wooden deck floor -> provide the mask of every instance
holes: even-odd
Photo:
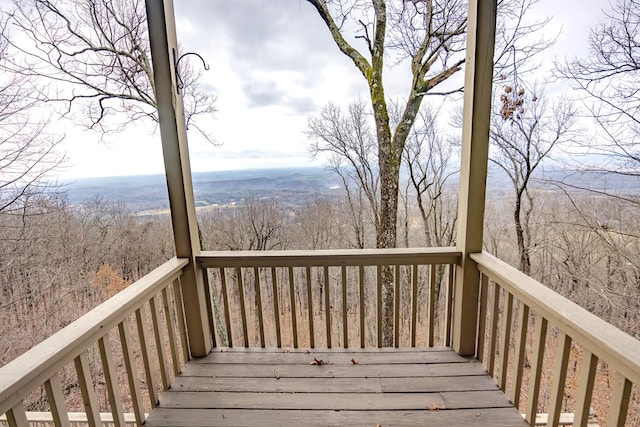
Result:
[[[301,350],[219,349],[205,358],[189,362],[162,399],[160,406],[152,411],[145,426],[213,426],[222,425],[245,426],[286,425],[293,426],[396,426],[400,425],[423,426],[522,426],[526,424],[507,398],[498,388],[479,362],[461,357],[448,348],[430,349]]]

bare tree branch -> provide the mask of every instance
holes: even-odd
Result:
[[[504,171],[512,182],[514,193],[514,205],[513,216],[517,243],[519,252],[520,270],[527,274],[531,272],[530,250],[533,245],[531,241],[530,220],[534,205],[534,195],[530,190],[531,181],[535,172],[550,155],[552,150],[562,143],[575,140],[576,111],[570,103],[562,101],[550,105],[542,88],[527,89],[523,83],[516,81],[516,85],[506,85],[493,114],[492,126],[490,130],[490,136],[493,147],[490,161]]]
[[[39,0],[17,0],[15,9],[7,15],[13,30],[21,33],[20,43],[4,40],[19,54],[3,65],[3,70],[48,83],[39,87],[38,95],[42,100],[61,104],[63,114],[73,118],[79,113],[84,118],[86,126],[106,134],[119,131],[140,120],[157,120],[155,95],[144,5],[141,0],[65,0],[61,1]],[[185,62],[180,71],[185,88],[184,95],[185,113],[187,124],[195,123],[198,116],[210,116],[215,110],[215,96],[201,91],[197,85],[200,75]]]
[[[5,74],[0,77],[0,213],[12,211],[16,206],[21,206],[31,197],[53,186],[45,181],[50,173],[62,164],[64,157],[58,150],[62,138],[49,136],[46,131],[47,121],[34,119],[39,116],[38,101],[31,97],[33,82],[30,77],[18,74]],[[9,50],[10,45],[6,34],[6,21],[0,22],[0,30],[3,36],[0,40],[0,65],[12,59],[12,54]]]
[[[638,81],[640,69],[640,3],[635,0],[616,0],[611,2],[610,11],[606,13],[607,21],[593,29],[589,38],[590,53],[587,57],[556,63],[556,76],[567,80],[586,97],[583,100],[596,124],[604,133],[609,144],[590,143],[588,148],[614,158],[614,167],[605,169],[614,173],[622,172],[640,175],[640,150],[637,146],[640,142],[640,88]]]

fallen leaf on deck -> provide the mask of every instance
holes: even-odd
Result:
[[[280,379],[280,375],[278,371],[274,371],[274,376],[277,380]]]
[[[314,357],[313,361],[309,363],[311,364],[309,365],[314,365],[321,366],[326,364],[326,362],[321,359],[318,359]]]
[[[476,417],[480,417],[482,414],[479,412],[475,414]]]
[[[432,411],[437,410],[441,410],[446,409],[446,406],[443,404],[433,404],[428,407],[428,410]]]
[[[358,360],[357,360],[353,358],[352,357],[351,362],[352,364],[357,365],[359,363]]]

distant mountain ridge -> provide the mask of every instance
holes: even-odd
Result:
[[[307,167],[303,168],[284,168],[204,172],[192,173],[194,194],[197,206],[226,205],[238,203],[249,195],[259,198],[270,197],[276,198],[285,204],[298,205],[313,197],[336,195],[340,188],[339,179],[330,171],[322,167]],[[97,197],[109,202],[123,202],[132,212],[168,208],[168,198],[166,182],[164,175],[145,175],[140,176],[94,178],[80,179],[64,184],[70,203],[80,204],[87,200]]]
[[[334,197],[342,193],[342,185],[340,179],[331,171],[323,167],[294,167],[288,168],[201,172],[192,174],[196,206],[229,205],[240,203],[248,194],[258,198],[275,198],[285,205],[298,206],[315,197]],[[72,204],[80,204],[98,196],[107,202],[122,202],[133,212],[168,209],[168,199],[165,175],[143,175],[141,176],[93,178],[78,179],[72,182],[65,183],[63,188]],[[624,192],[636,194],[640,193],[640,177],[617,175],[559,169],[552,169],[538,172],[532,186],[544,188],[557,188],[554,182],[563,182],[575,191],[577,187],[601,191]],[[488,190],[493,191],[510,190],[512,185],[508,176],[502,170],[491,168],[487,182]],[[448,184],[453,188],[457,187],[457,175]]]

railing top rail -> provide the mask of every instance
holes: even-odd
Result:
[[[197,258],[197,262],[204,268],[222,267],[296,267],[319,266],[358,266],[391,265],[434,264],[447,264],[456,263],[462,252],[454,247],[441,247],[439,248],[409,248],[387,249],[347,249],[325,250],[293,250],[271,251],[204,251]]]
[[[188,260],[173,258],[160,266],[108,300],[95,308],[0,369],[0,414],[5,413],[21,400],[23,396],[48,379],[109,331],[148,300],[166,283],[180,276],[183,268],[188,264]]]
[[[635,384],[640,384],[640,341],[589,312],[576,304],[490,254],[484,252],[470,255],[472,259],[478,263],[478,269],[505,289],[546,319],[556,327],[604,361],[622,375]]]

